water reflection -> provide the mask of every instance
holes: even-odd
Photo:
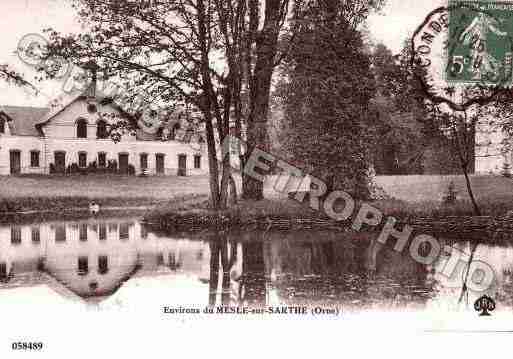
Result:
[[[305,231],[301,232],[207,233],[192,239],[151,233],[135,219],[124,218],[120,220],[94,220],[74,222],[57,222],[19,226],[0,226],[0,290],[46,284],[62,295],[74,296],[87,301],[99,301],[118,295],[120,287],[129,286],[132,281],[151,278],[186,281],[176,289],[183,292],[193,287],[202,288],[196,302],[212,305],[307,305],[312,303],[349,308],[423,308],[456,303],[461,289],[462,264],[451,278],[445,278],[435,273],[432,267],[420,265],[407,256],[399,254],[362,234]],[[513,248],[501,246],[479,246],[476,258],[488,261],[497,271],[497,280],[488,292],[503,305],[513,306]],[[468,243],[454,245],[458,250],[467,251]]]

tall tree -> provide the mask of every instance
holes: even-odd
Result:
[[[371,69],[370,57],[366,51],[358,26],[362,19],[359,7],[349,8],[346,1],[307,1],[296,8],[295,17],[299,24],[296,28],[294,46],[284,66],[286,75],[279,92],[285,108],[285,121],[288,126],[287,141],[286,145],[298,163],[312,170],[312,174],[325,181],[330,189],[342,189],[360,198],[368,196],[369,145],[371,141],[368,130],[370,123],[367,113],[370,101],[375,92],[375,83]]]

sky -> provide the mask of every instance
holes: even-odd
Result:
[[[382,42],[395,53],[398,53],[403,46],[406,39],[410,37],[431,11],[441,6],[447,5],[447,1],[441,0],[387,0],[387,4],[383,10],[376,14],[372,14],[368,20],[368,26],[373,40],[377,43]]]
[[[24,35],[32,33],[42,34],[44,28],[52,27],[63,32],[76,32],[81,30],[75,14],[68,1],[64,0],[0,0],[0,37],[0,64],[7,63],[30,79],[34,73],[33,69],[20,61],[15,53],[18,43]],[[410,36],[430,11],[444,4],[444,0],[388,0],[386,7],[378,14],[371,15],[368,20],[368,28],[375,43],[382,42],[395,53],[400,50],[406,38]],[[0,81],[0,105],[39,106],[46,106],[48,102],[62,94],[62,83],[54,80],[36,84],[41,91],[38,96]]]

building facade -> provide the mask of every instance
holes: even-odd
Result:
[[[511,152],[503,145],[507,137],[499,130],[491,126],[482,125],[478,127],[476,134],[476,154],[475,159],[476,173],[481,174],[500,174],[503,170],[505,166],[511,166],[513,158]]]
[[[91,96],[81,95],[70,100],[67,104],[53,109],[5,106],[0,107],[0,175],[68,173],[90,169],[97,171],[110,170],[122,174],[175,175],[182,176],[208,174],[208,159],[201,135],[181,128],[181,122],[176,120],[165,122],[162,127],[152,133],[140,129],[120,132],[119,141],[113,141],[109,132],[110,127],[126,114],[112,102],[99,100]]]

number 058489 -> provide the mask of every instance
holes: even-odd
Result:
[[[41,342],[13,342],[11,348],[13,349],[11,350],[31,351],[39,351],[43,349],[43,343]]]

